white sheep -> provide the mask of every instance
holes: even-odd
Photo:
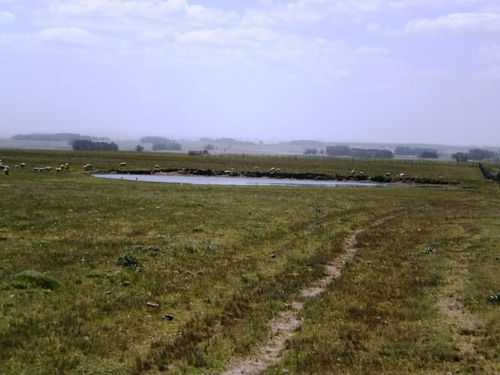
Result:
[[[126,162],[122,162],[118,165],[121,167],[126,167],[127,165],[127,163]]]
[[[399,173],[398,177],[400,178],[404,178],[405,176],[405,174],[403,173]]]
[[[268,172],[271,173],[275,171],[276,169],[277,168],[273,167],[271,168],[270,168]]]
[[[390,177],[391,175],[390,171],[389,173],[388,171],[386,174],[385,172],[385,177]]]
[[[352,169],[350,173],[352,175],[356,174],[355,173],[355,169]]]
[[[26,163],[22,162],[20,165],[21,168],[25,168],[26,167]]]
[[[62,171],[62,168],[60,167],[58,168],[56,168],[56,172],[58,173]]]
[[[52,167],[45,167],[44,170],[45,168],[45,172],[50,172],[52,169]]]

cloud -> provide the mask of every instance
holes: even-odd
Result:
[[[3,24],[11,23],[15,21],[17,17],[12,13],[8,11],[4,11],[0,10],[0,25]]]
[[[162,23],[183,21],[195,23],[204,23],[217,24],[230,22],[238,18],[237,13],[217,9],[209,8],[199,5],[189,5],[186,0],[145,0],[137,1],[115,0],[67,0],[63,1],[55,1],[47,10],[41,13],[41,17],[51,16],[68,17],[93,17],[96,23],[100,20],[105,20],[109,21],[124,18],[128,18],[136,20],[151,21]]]
[[[500,46],[490,46],[488,47],[484,47],[480,49],[479,54],[479,59],[481,62],[485,62],[500,61]]]
[[[407,34],[426,33],[430,34],[446,32],[451,33],[482,32],[496,33],[500,31],[500,14],[494,13],[454,13],[431,19],[427,18],[421,19],[417,19],[410,21],[405,25],[404,30]]]
[[[67,28],[50,28],[41,30],[38,34],[39,39],[44,42],[59,42],[73,44],[89,44],[93,38],[89,31],[80,28],[74,27],[69,27]]]

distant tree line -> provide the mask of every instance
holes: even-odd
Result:
[[[416,148],[401,146],[397,146],[395,149],[394,154],[400,156],[421,156],[423,153],[428,152],[436,153],[437,155],[437,150],[430,148],[426,148],[414,147]]]
[[[220,143],[228,145],[252,145],[256,144],[254,142],[246,141],[241,141],[231,138],[224,137],[220,138],[214,138],[204,137],[199,139],[202,142],[207,142]]]
[[[305,154],[303,155],[317,155],[318,153],[322,155],[326,152],[322,149],[318,150],[317,148],[306,148],[303,153]]]
[[[452,158],[459,162],[467,162],[468,160],[481,161],[485,160],[496,161],[500,161],[500,154],[494,151],[482,149],[470,149],[467,153],[460,152],[452,154]]]
[[[376,149],[367,149],[351,148],[347,146],[327,146],[325,151],[328,156],[344,156],[362,158],[390,159],[394,158],[394,154],[390,150]]]
[[[152,150],[155,151],[177,150],[181,150],[182,149],[181,145],[177,142],[176,142],[164,137],[154,136],[147,136],[140,139],[141,143],[152,143]]]
[[[151,150],[156,151],[176,150],[181,150],[182,148],[180,144],[176,142],[168,140],[167,140],[160,143],[154,143]]]
[[[38,133],[32,133],[30,134],[19,134],[12,137],[13,140],[18,140],[41,141],[67,141],[71,142],[77,140],[82,140],[105,141],[109,141],[109,137],[96,137],[86,136],[74,133],[58,133],[54,134]]]
[[[72,142],[73,150],[86,151],[119,151],[118,145],[113,142],[109,143],[105,142],[96,142],[89,140],[76,140]]]
[[[310,140],[291,140],[293,141],[285,142],[290,145],[303,146],[312,146],[321,147],[325,145],[324,142],[320,141]]]
[[[420,154],[419,155],[420,158],[433,159],[438,159],[439,157],[438,152],[435,150],[428,150],[424,151]]]

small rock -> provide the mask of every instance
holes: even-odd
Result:
[[[146,303],[148,307],[159,307],[159,304],[154,302],[148,302]]]
[[[174,318],[171,314],[164,314],[163,316],[163,320],[164,319],[171,321],[175,319]]]

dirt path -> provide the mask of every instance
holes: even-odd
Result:
[[[344,247],[344,252],[331,263],[325,266],[325,276],[316,282],[310,287],[299,291],[300,299],[292,302],[289,306],[290,310],[280,312],[279,316],[269,322],[270,328],[272,333],[271,338],[260,346],[256,355],[242,360],[229,366],[222,374],[224,375],[247,374],[259,374],[270,366],[279,361],[281,351],[286,348],[287,341],[293,336],[295,331],[300,325],[299,313],[303,308],[303,304],[307,299],[314,298],[325,292],[328,286],[341,276],[341,272],[350,261],[355,257],[357,250],[357,237],[368,229],[375,228],[394,218],[394,215],[375,222],[367,229],[361,229],[354,232],[346,239]]]
[[[447,323],[455,327],[457,332],[453,335],[453,339],[459,349],[462,356],[476,361],[484,360],[484,358],[475,351],[475,343],[481,339],[475,336],[476,331],[482,328],[483,324],[479,318],[466,310],[460,298],[464,290],[464,281],[467,277],[468,273],[466,263],[455,260],[451,260],[451,267],[454,271],[446,280],[446,285],[440,296],[436,306],[439,310],[446,318]]]

